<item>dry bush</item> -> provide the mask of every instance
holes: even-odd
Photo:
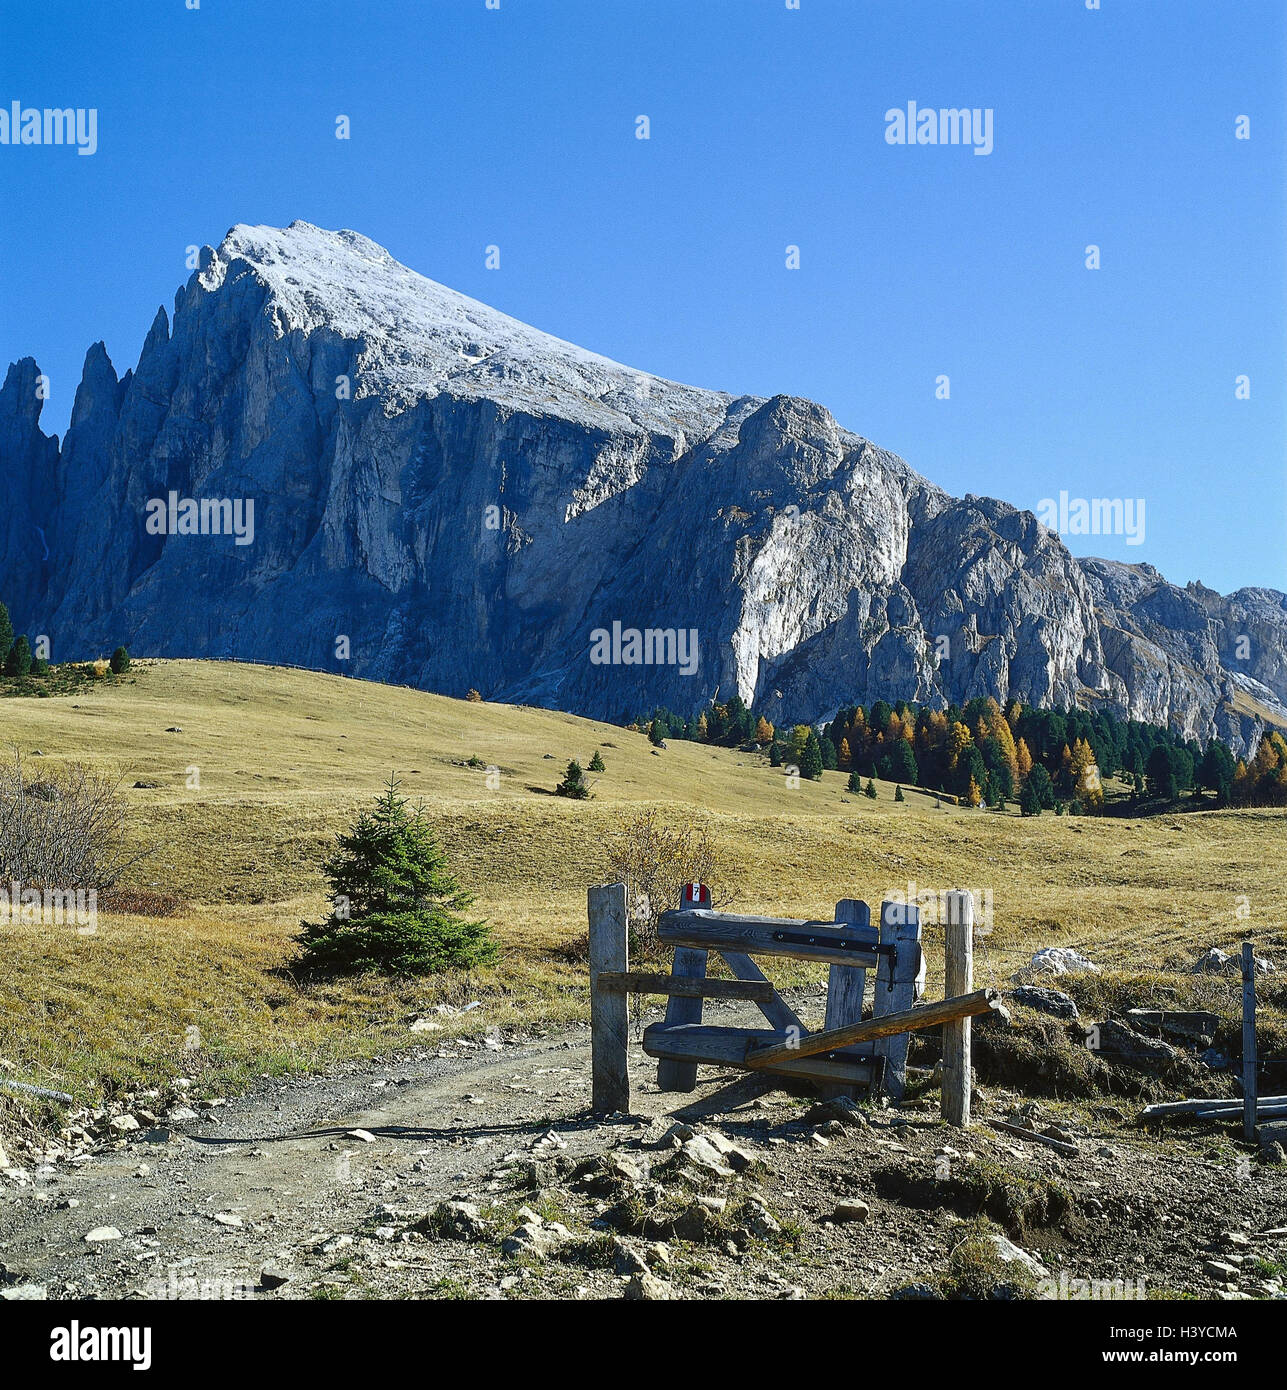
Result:
[[[16,880],[26,885],[63,889],[97,889],[112,886],[123,870],[143,856],[126,853],[124,831],[125,803],[119,792],[120,781],[78,762],[59,764],[31,780],[25,775],[21,755],[15,749],[7,761],[0,761],[0,878]]]
[[[712,906],[725,906],[732,900],[733,880],[732,866],[716,845],[706,822],[685,809],[672,810],[664,817],[652,806],[626,813],[616,828],[604,837],[610,877],[626,883],[630,917],[630,947],[632,954],[645,958],[655,957],[662,950],[657,939],[657,920],[661,913],[678,906],[684,884],[702,881],[711,889]]]

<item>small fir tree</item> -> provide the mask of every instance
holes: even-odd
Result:
[[[555,787],[556,795],[577,799],[587,799],[590,794],[589,788],[585,783],[583,770],[578,762],[574,758],[568,765],[564,780]]]
[[[19,635],[9,651],[4,666],[5,673],[12,677],[26,677],[30,672],[32,660],[30,646],[26,635]]]
[[[295,940],[303,947],[300,968],[306,974],[337,975],[375,971],[392,975],[423,975],[451,968],[471,968],[493,963],[497,950],[486,923],[461,916],[472,905],[473,895],[463,890],[446,866],[445,855],[432,834],[422,808],[410,809],[393,776],[373,809],[360,812],[349,831],[339,837],[337,849],[324,866],[334,905],[325,922],[304,922]]]
[[[596,749],[588,765],[588,770],[592,772],[602,772],[606,769],[600,750]]]

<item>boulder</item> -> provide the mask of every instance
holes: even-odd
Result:
[[[1210,1047],[1219,1023],[1219,1017],[1215,1013],[1203,1010],[1181,1011],[1131,1009],[1124,1015],[1131,1029],[1148,1036],[1160,1036],[1176,1039],[1205,1049]]]
[[[1013,1002],[1062,1020],[1076,1022],[1079,1018],[1078,1008],[1071,996],[1054,988],[1036,985],[1021,985],[1010,991],[1009,995]]]
[[[1033,978],[1043,976],[1056,976],[1079,973],[1098,973],[1099,967],[1072,947],[1048,947],[1037,951],[1032,957],[1030,963],[1015,975],[1016,982],[1022,983]]]
[[[1049,1272],[1039,1259],[1016,1245],[1003,1235],[995,1232],[988,1234],[985,1238],[997,1258],[1005,1264],[1013,1263],[1020,1266],[1035,1278],[1040,1279],[1049,1277]]]
[[[672,1299],[672,1290],[670,1285],[648,1272],[641,1272],[633,1274],[624,1290],[624,1298],[628,1300],[665,1301]]]
[[[1124,1025],[1113,1020],[1106,1020],[1094,1025],[1088,1032],[1088,1045],[1099,1054],[1131,1066],[1144,1067],[1156,1066],[1171,1062],[1178,1054],[1177,1049],[1162,1040],[1144,1037]]]

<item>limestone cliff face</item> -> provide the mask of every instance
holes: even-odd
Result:
[[[939,704],[983,694],[1062,704],[1099,700],[1119,712],[1248,746],[1266,720],[1287,722],[1287,598],[1271,591],[1177,590],[1148,567],[1078,560],[1030,514],[989,498],[954,499],[805,399],[736,397],[662,381],[550,337],[410,272],[367,238],[297,223],[286,229],[235,227],[151,327],[136,369],[119,379],[101,344],[90,348],[70,427],[61,444],[41,432],[37,365],[27,358],[11,367],[0,394],[3,593],[21,630],[50,635],[56,660],[97,655],[124,641],[137,654],[242,658],[293,663],[619,719],[659,703],[682,709],[736,692],[772,717],[822,718],[847,701],[905,697]],[[222,534],[155,534],[147,528],[149,501],[177,498],[254,500],[253,543]],[[698,666],[594,663],[594,632],[619,629],[696,631]]]

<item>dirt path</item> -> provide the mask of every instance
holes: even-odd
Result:
[[[635,1115],[602,1123],[589,1116],[589,1035],[579,1032],[454,1055],[424,1053],[380,1066],[354,1066],[324,1077],[270,1081],[175,1131],[142,1132],[114,1151],[0,1182],[0,1285],[54,1298],[187,1297],[617,1297],[648,1268],[669,1297],[885,1296],[910,1284],[923,1295],[950,1266],[990,1187],[988,1214],[1058,1276],[1145,1281],[1154,1291],[1280,1297],[1287,1238],[1270,1233],[1287,1226],[1287,1171],[1243,1164],[1198,1132],[1158,1138],[1082,1110],[1076,1157],[1012,1141],[982,1123],[965,1135],[938,1123],[936,1096],[899,1112],[876,1109],[849,1121],[820,1121],[809,1099],[708,1070],[693,1096],[657,1094],[653,1065],[634,1049]],[[738,1147],[736,1174],[675,1174],[676,1139],[659,1142],[671,1115]],[[462,1239],[425,1226],[425,1215],[453,1198],[471,1204],[488,1230]],[[502,1249],[505,1235],[527,1220],[567,1238],[556,1258]],[[1022,1099],[996,1091],[979,1100],[983,1119]],[[680,1215],[672,1231],[658,1235],[661,1210]],[[1228,1257],[1232,1274],[1211,1274],[1205,1264]],[[120,1236],[86,1241],[103,1227]],[[843,1202],[866,1209],[840,1218]]]

